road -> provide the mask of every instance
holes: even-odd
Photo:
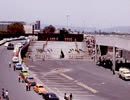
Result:
[[[59,60],[44,60],[46,61],[38,60],[32,61],[31,59],[27,59],[27,61],[26,63],[29,68],[30,71],[46,86],[49,90],[54,92],[58,94],[61,98],[61,100],[63,100],[64,93],[71,94],[69,93],[73,93],[74,99],[75,100],[129,100],[130,96],[129,94],[130,92],[130,83],[129,81],[125,81],[119,78],[118,75],[113,75],[111,71],[108,69],[103,68],[95,65],[92,61],[72,60],[63,60],[65,59]]]
[[[59,100],[63,100],[64,93],[68,94],[73,93],[73,96],[74,100],[129,100],[130,96],[129,94],[130,92],[130,83],[129,81],[125,81],[119,78],[118,77],[117,75],[113,75],[111,71],[95,65],[92,61],[80,60],[63,60],[65,59],[57,60],[49,60],[49,59],[44,61],[39,59],[34,61],[31,60],[33,59],[28,58],[26,62],[27,67],[29,67],[30,72],[36,77],[39,82],[42,82],[49,91],[57,93],[57,94],[61,99]],[[43,100],[42,97],[37,94],[33,91],[27,92],[25,90],[25,84],[21,83],[18,83],[18,71],[16,72],[13,71],[12,68],[8,68],[8,63],[11,59],[12,55],[12,50],[8,50],[4,47],[0,45],[0,56],[1,54],[0,61],[0,92],[2,88],[9,90],[9,94],[10,100]]]
[[[1,92],[2,88],[4,88],[8,90],[9,92],[9,96],[10,100],[43,100],[43,98],[37,94],[32,90],[28,92],[26,92],[25,88],[25,84],[23,83],[18,83],[18,71],[14,72],[13,69],[14,68],[9,68],[8,65],[10,60],[11,62],[12,54],[12,50],[7,50],[7,48],[3,46],[0,46],[0,94],[1,96]]]

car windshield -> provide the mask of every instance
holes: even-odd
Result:
[[[130,72],[124,72],[124,74],[130,74]]]
[[[35,79],[32,77],[28,77],[28,79]]]
[[[26,71],[21,71],[24,73],[29,73]]]
[[[56,95],[54,94],[49,94],[49,98],[56,98]]]
[[[21,64],[16,64],[17,66],[21,66]]]
[[[39,86],[39,88],[43,88],[43,86]]]

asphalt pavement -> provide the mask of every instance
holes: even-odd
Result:
[[[130,92],[130,83],[129,81],[125,81],[119,78],[117,74],[115,75],[108,69],[101,67],[95,65],[94,62],[85,60],[69,59],[70,60],[62,59],[57,60],[53,59],[49,60],[50,59],[45,59],[43,62],[43,59],[37,59],[33,60],[29,58],[27,58],[26,64],[30,71],[32,75],[36,77],[36,79],[43,83],[47,89],[47,90],[51,92],[55,92],[60,98],[60,100],[64,100],[63,97],[66,92],[68,96],[71,92],[73,95],[73,99],[76,100],[129,100],[130,96],[129,94]],[[12,50],[7,50],[7,48],[3,46],[0,46],[0,95],[3,87],[9,91],[9,96],[10,100],[43,100],[42,96],[39,95],[32,90],[27,92],[25,89],[25,84],[23,83],[19,83],[18,80],[18,76],[19,72],[17,71],[13,72],[13,68],[9,68],[9,61],[11,61],[12,55]]]
[[[32,62],[31,58],[30,60],[29,58],[26,63],[29,68],[29,69],[42,83],[46,85],[46,87],[50,89],[50,91],[52,91],[58,94],[59,97],[63,100],[64,93],[70,94],[71,93],[73,94],[74,98],[74,100],[129,100],[130,96],[129,94],[130,92],[130,83],[129,81],[125,81],[119,78],[117,74],[115,75],[113,75],[112,71],[109,70],[102,67],[96,66],[92,61],[72,60],[43,60],[37,60]]]
[[[14,73],[13,68],[9,68],[9,61],[11,61],[12,57],[12,50],[7,50],[7,48],[3,46],[0,46],[0,95],[1,97],[1,92],[3,87],[4,89],[9,91],[9,99],[12,100],[43,100],[42,96],[39,95],[32,90],[27,92],[25,89],[25,84],[23,83],[19,83],[18,80],[18,75],[19,73],[20,72],[16,71]]]
[[[130,96],[129,94],[130,92],[130,81],[125,81],[119,78],[117,74],[113,75],[112,71],[96,65],[95,64],[92,60],[88,59],[86,59],[90,57],[85,57],[85,59],[69,58],[63,58],[61,59],[56,56],[59,56],[61,48],[64,47],[63,51],[68,51],[72,48],[75,48],[75,45],[71,45],[71,43],[68,44],[70,45],[65,45],[67,44],[62,42],[62,43],[62,45],[58,45],[61,44],[61,43],[57,42],[48,42],[46,48],[44,48],[43,52],[37,52],[37,48],[38,49],[42,48],[43,41],[39,42],[32,42],[30,46],[27,54],[28,54],[32,57],[28,58],[27,56],[26,64],[29,69],[29,70],[39,81],[43,83],[48,90],[54,92],[59,96],[61,100],[63,100],[64,93],[70,94],[71,92],[73,95],[73,99],[76,100],[129,100]],[[47,54],[48,56],[48,50],[50,50],[54,52],[55,53],[49,53],[50,58],[46,57],[44,58],[46,59],[41,59],[44,57],[39,57],[38,59],[37,54],[43,56],[45,51],[46,56]],[[80,47],[84,50],[86,49],[82,46]],[[67,52],[64,56],[69,55]]]

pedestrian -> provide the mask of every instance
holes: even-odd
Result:
[[[9,68],[11,68],[11,62],[9,62]]]
[[[32,84],[28,83],[28,88],[29,92],[31,89],[31,85]]]
[[[2,94],[3,100],[5,97],[5,92],[3,87],[2,89]]]
[[[115,70],[113,68],[112,72],[113,70],[113,75],[115,75]]]
[[[14,72],[16,69],[16,65],[14,63],[13,69],[14,67]]]
[[[5,91],[5,96],[6,100],[9,100],[8,94],[8,90]]]
[[[69,100],[69,97],[66,96],[66,92],[64,95],[64,99],[67,100]]]
[[[22,81],[23,84],[25,81],[25,79],[24,75],[21,75]]]
[[[73,97],[71,92],[70,96],[70,100],[72,100],[72,96]]]
[[[26,87],[26,91],[28,91],[28,85],[29,84],[25,83]]]
[[[19,84],[21,81],[21,76],[19,74],[18,78]]]

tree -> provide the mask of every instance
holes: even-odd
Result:
[[[13,34],[21,34],[19,35],[24,34],[25,34],[25,30],[24,29],[23,24],[17,22],[9,25],[8,24],[7,31],[8,33]]]
[[[43,29],[43,33],[50,34],[55,32],[56,30],[56,28],[54,26],[50,25],[48,26],[47,26]]]

